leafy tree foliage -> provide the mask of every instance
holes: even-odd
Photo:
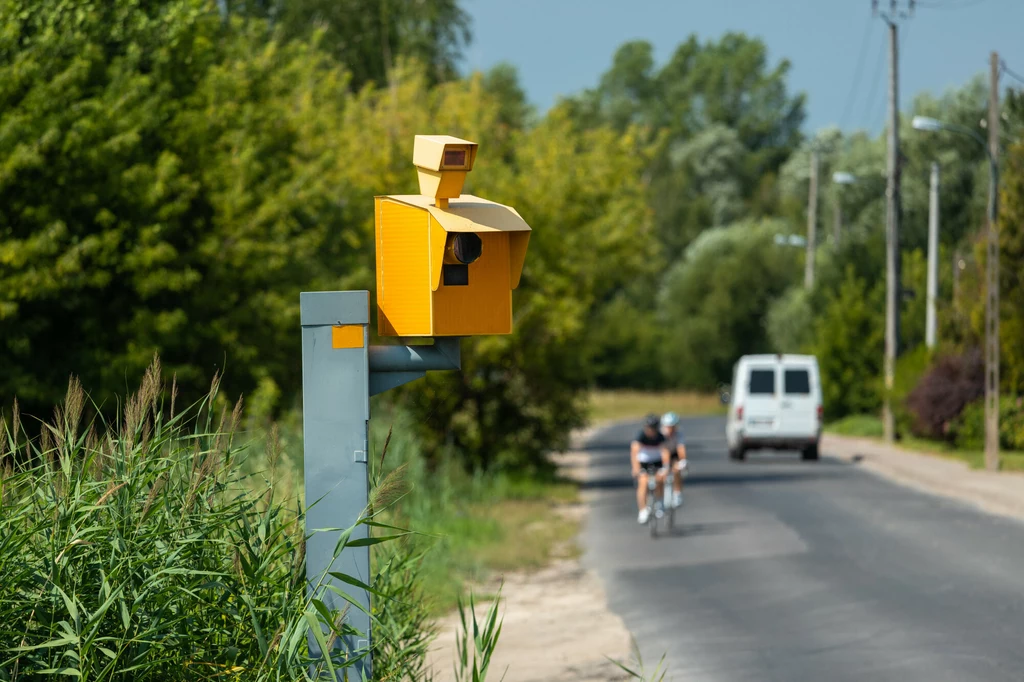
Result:
[[[694,35],[678,46],[670,60],[658,69],[654,63],[652,46],[646,41],[630,41],[619,48],[597,87],[572,100],[575,114],[588,125],[608,124],[619,130],[638,124],[658,147],[646,171],[657,232],[670,258],[677,257],[703,229],[741,217],[750,209],[756,217],[769,211],[773,201],[771,188],[776,171],[801,140],[800,126],[804,117],[804,96],[789,94],[785,84],[790,65],[785,59],[772,67],[763,41],[737,33],[726,33],[720,40],[701,43]],[[698,152],[711,153],[712,158],[699,158]]]
[[[1000,271],[1001,305],[1000,344],[1002,355],[1001,377],[1005,386],[1015,395],[1024,394],[1024,344],[1020,343],[1024,336],[1024,142],[1018,141],[1007,150],[1002,164],[1000,206]],[[1019,96],[1011,98],[1012,120],[1024,124],[1024,110],[1019,109],[1021,100]]]
[[[259,0],[219,0],[226,13],[270,19],[286,38],[306,39],[318,32],[321,46],[350,71],[353,87],[360,88],[369,83],[383,84],[400,58],[411,58],[423,64],[431,83],[453,80],[458,74],[457,64],[471,37],[469,17],[456,0],[418,0],[414,2],[398,0]]]
[[[814,312],[811,306],[811,297],[807,289],[799,286],[790,289],[770,304],[765,320],[766,332],[773,351],[780,353],[799,353],[805,351],[813,341],[814,333]]]
[[[707,230],[688,248],[683,260],[672,267],[667,274],[658,300],[658,320],[671,341],[663,346],[665,374],[680,385],[712,390],[718,382],[729,380],[734,362],[741,354],[770,351],[770,344],[765,329],[765,317],[770,302],[781,294],[802,275],[798,251],[774,245],[774,236],[786,228],[781,221],[742,221],[726,227]]]
[[[0,116],[0,156],[5,159],[0,179],[0,335],[5,362],[0,363],[0,395],[18,394],[31,410],[55,402],[70,373],[99,388],[94,396],[101,401],[119,392],[127,375],[142,371],[157,351],[174,370],[187,397],[201,396],[213,373],[230,364],[226,387],[233,392],[250,392],[261,384],[295,393],[297,293],[303,285],[329,281],[330,255],[340,255],[337,265],[354,262],[352,248],[371,244],[350,230],[351,212],[335,198],[346,191],[341,162],[332,149],[348,83],[345,72],[310,44],[270,42],[260,23],[224,22],[209,4],[190,0],[156,3],[100,3],[70,24],[62,2],[26,3],[22,21],[4,32],[0,79],[6,84]],[[35,30],[52,23],[60,30]]]
[[[825,412],[828,420],[851,414],[874,413],[880,406],[879,379],[883,354],[884,323],[884,285],[868,286],[864,279],[857,278],[851,266],[837,291],[828,295],[826,306],[817,321],[813,350],[819,361]]]

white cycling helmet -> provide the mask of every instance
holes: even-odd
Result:
[[[678,416],[673,412],[668,412],[662,417],[661,422],[662,427],[674,427],[678,425],[680,420]]]

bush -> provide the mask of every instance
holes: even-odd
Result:
[[[969,450],[981,450],[985,446],[984,399],[970,403],[954,422],[951,428],[952,438],[958,448]],[[1000,401],[1000,417],[999,428],[1000,448],[1008,450],[1020,451],[1024,450],[1024,411],[1021,404],[1021,398],[1011,397],[1002,397]]]
[[[951,427],[967,406],[982,396],[984,389],[984,370],[981,352],[976,347],[962,355],[951,355],[940,357],[924,375],[907,397],[906,406],[910,414],[913,433],[927,438],[951,440],[953,436]]]
[[[915,434],[914,417],[908,406],[907,400],[909,395],[919,384],[924,374],[928,371],[932,357],[931,351],[925,345],[919,345],[916,349],[900,357],[897,362],[894,379],[894,384],[891,394],[891,403],[895,419],[897,433],[902,434],[909,432]],[[884,398],[884,384],[882,388]]]

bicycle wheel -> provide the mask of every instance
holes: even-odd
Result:
[[[654,491],[653,489],[649,491],[647,500],[648,518],[648,522],[650,533],[652,538],[657,537],[658,529],[658,505],[654,495]]]

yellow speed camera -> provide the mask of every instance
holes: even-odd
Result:
[[[512,290],[519,286],[531,229],[514,208],[461,192],[466,174],[472,169],[476,156],[477,144],[450,136],[415,136],[414,161],[419,178],[421,194],[380,196],[375,198],[375,225],[377,270],[378,332],[383,336],[461,336],[512,333]]]

